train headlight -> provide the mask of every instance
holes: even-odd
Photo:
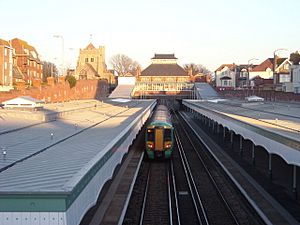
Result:
[[[154,144],[152,143],[147,143],[147,147],[151,149],[155,148],[154,147]]]
[[[168,143],[165,143],[165,148],[168,149],[172,147],[170,146],[172,146],[170,142],[166,142]]]

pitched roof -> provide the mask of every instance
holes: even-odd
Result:
[[[254,67],[252,71],[257,72],[262,71],[266,71],[269,67],[272,71],[273,69],[274,58],[269,58],[267,59],[260,64],[255,67]],[[276,68],[282,64],[287,58],[277,58],[276,61]]]
[[[85,48],[85,50],[89,50],[96,49],[92,43],[88,43],[90,44]]]
[[[10,46],[9,42],[5,40],[1,39],[0,40],[0,45]]]
[[[155,54],[155,56],[151,59],[177,59],[174,54]]]
[[[35,48],[27,43],[27,42],[18,38],[14,38],[13,40],[12,38],[12,42],[14,40],[20,43],[20,45],[24,46],[24,48],[29,49],[27,50],[37,52]]]
[[[225,67],[227,67],[231,70],[235,69],[236,65],[237,64],[232,63],[234,64],[223,64],[215,71],[218,72],[216,71],[220,71]]]
[[[272,71],[273,67],[273,63],[274,59],[273,58],[269,58],[267,59],[260,64],[255,67],[254,67],[252,71],[255,72],[262,71],[266,71],[269,67]]]
[[[151,64],[145,69],[141,72],[141,76],[188,76],[188,73],[181,67],[177,64]]]

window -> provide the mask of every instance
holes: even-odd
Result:
[[[154,129],[147,129],[147,141],[154,141]]]
[[[91,58],[91,62],[94,62],[94,58]]]
[[[167,141],[171,141],[171,129],[165,129],[164,132],[164,140]]]
[[[85,58],[85,62],[89,62],[88,58]]]
[[[7,62],[5,62],[4,64],[4,68],[6,71],[7,67]]]
[[[7,49],[5,47],[4,51],[4,55],[7,56]]]

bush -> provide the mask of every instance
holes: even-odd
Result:
[[[77,81],[75,77],[71,75],[67,75],[65,79],[67,81],[68,81],[70,88],[72,88],[76,86],[76,83]]]

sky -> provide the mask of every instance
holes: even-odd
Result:
[[[53,62],[60,67],[64,61],[64,67],[75,67],[80,48],[85,48],[91,41],[95,47],[105,46],[106,64],[111,68],[109,61],[112,56],[118,54],[124,54],[141,64],[144,69],[151,63],[151,59],[155,53],[168,54],[175,54],[180,65],[188,63],[202,64],[213,72],[221,65],[226,63],[247,64],[250,59],[257,58],[250,62],[257,64],[272,56],[274,51],[282,48],[287,49],[276,52],[283,57],[288,57],[290,53],[300,50],[300,0],[294,0],[189,0],[78,0],[0,0],[0,17],[1,21],[0,34],[1,39],[9,40],[18,37],[35,47],[42,60]],[[53,36],[60,35],[59,39]]]

